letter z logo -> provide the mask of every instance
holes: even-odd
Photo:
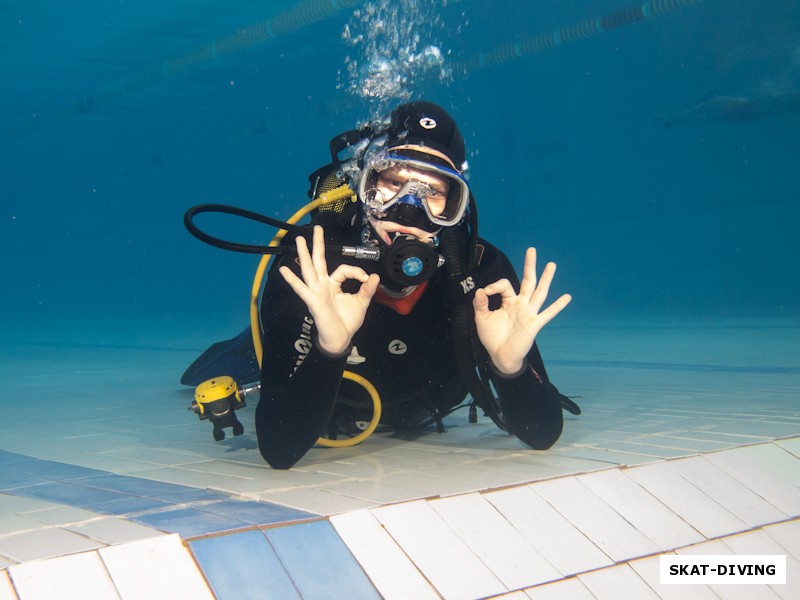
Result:
[[[389,342],[388,350],[391,354],[396,355],[401,355],[406,353],[408,349],[407,344],[401,340],[396,339]]]

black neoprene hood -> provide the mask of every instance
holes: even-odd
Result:
[[[389,147],[408,144],[429,147],[442,153],[451,159],[456,168],[461,170],[466,160],[465,144],[462,136],[454,119],[441,107],[433,103],[422,101],[417,101],[401,105],[392,112],[388,136]]]

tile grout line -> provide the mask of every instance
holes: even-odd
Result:
[[[190,542],[211,537],[217,537],[230,534],[234,534],[257,529],[262,531],[281,527],[287,527],[298,524],[329,520],[331,516],[320,516],[284,523],[274,523],[267,526],[259,525],[254,525],[236,529],[183,538],[182,543],[186,548]],[[796,439],[800,439],[796,436],[785,436],[766,442],[756,442],[710,452],[695,453],[691,456],[701,456],[720,453],[741,448],[760,446],[775,445],[792,456],[797,457],[795,453],[781,445],[781,441]],[[766,523],[758,524],[746,529],[714,536],[700,543],[722,539],[731,536],[760,530],[768,526],[793,522],[799,519],[795,516],[787,516],[787,518]],[[673,552],[696,545],[696,544],[673,548],[654,553],[617,560],[611,565],[570,575],[572,577],[630,563],[632,561]],[[485,489],[477,493],[483,494],[489,492],[526,486],[534,486],[541,481],[548,481],[580,475],[582,471],[547,478],[537,481]],[[622,465],[616,465],[600,471],[614,469],[622,471],[632,467]],[[427,502],[441,498],[441,496],[433,496],[415,500]],[[380,505],[387,506],[406,503],[410,501],[400,501]],[[663,459],[656,461],[665,463],[682,458]],[[1,571],[8,573],[11,579],[10,573],[7,566]],[[98,552],[97,548],[86,553]],[[430,579],[422,573],[427,582]],[[69,554],[82,554],[82,551]],[[196,563],[196,558],[192,552],[191,554]],[[588,473],[597,471],[585,471]]]

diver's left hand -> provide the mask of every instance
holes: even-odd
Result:
[[[501,373],[510,374],[518,373],[522,368],[526,355],[530,350],[539,331],[569,304],[572,298],[569,294],[564,294],[542,311],[556,268],[555,263],[550,262],[546,266],[538,283],[536,273],[536,250],[530,247],[526,253],[520,293],[516,294],[510,282],[506,279],[502,279],[476,291],[473,303],[478,336],[486,349],[494,365]],[[501,308],[493,311],[489,310],[489,296],[500,293],[502,300]]]

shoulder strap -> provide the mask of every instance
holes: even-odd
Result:
[[[482,347],[477,341],[477,333],[469,304],[474,294],[474,284],[470,284],[470,274],[465,271],[456,227],[443,229],[440,247],[445,258],[445,269],[447,281],[447,300],[451,314],[451,333],[456,361],[462,377],[473,400],[501,429],[505,430],[501,409],[489,385],[488,360]]]

